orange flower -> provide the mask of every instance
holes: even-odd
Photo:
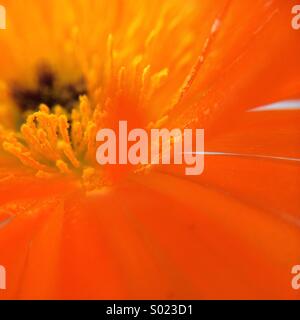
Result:
[[[291,268],[300,262],[299,197],[300,171],[300,111],[281,107],[277,110],[257,112],[254,108],[275,102],[300,98],[299,33],[291,28],[291,9],[294,1],[270,0],[173,1],[143,0],[114,1],[75,0],[25,1],[2,1],[7,11],[7,30],[0,30],[0,116],[0,262],[7,270],[7,290],[0,290],[0,299],[209,299],[299,298],[299,293],[291,288]],[[182,166],[157,166],[143,167],[121,166],[101,167],[96,162],[96,131],[104,127],[115,128],[122,119],[128,120],[130,127],[204,128],[206,132],[205,173],[198,177],[186,177]]]

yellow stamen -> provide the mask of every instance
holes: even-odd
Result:
[[[61,173],[66,174],[70,174],[71,172],[69,168],[68,167],[67,163],[62,160],[57,160],[56,162],[56,166],[60,171]]]
[[[60,117],[59,115],[59,129],[63,139],[64,139],[65,142],[70,143],[70,139],[68,130],[69,126],[67,118],[65,115],[61,115]]]

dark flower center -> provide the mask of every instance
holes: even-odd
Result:
[[[50,67],[46,65],[41,65],[37,70],[36,84],[34,88],[27,88],[24,86],[17,83],[12,84],[11,89],[11,96],[22,111],[35,110],[43,103],[50,107],[57,105],[60,105],[70,110],[78,100],[79,97],[87,93],[86,83],[84,79],[81,78],[71,83],[65,84],[59,83],[56,75]]]

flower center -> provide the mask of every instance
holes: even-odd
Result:
[[[11,95],[13,99],[22,111],[37,110],[40,104],[45,104],[51,108],[57,105],[60,105],[70,111],[71,109],[78,100],[80,96],[86,94],[87,92],[85,80],[81,78],[71,83],[65,84],[60,83],[55,73],[50,66],[43,64],[38,67],[36,71],[36,83],[34,88],[28,88],[18,83],[11,84]]]
[[[19,131],[10,131],[0,127],[0,141],[4,150],[16,157],[27,167],[34,171],[37,177],[44,178],[56,177],[57,173],[81,178],[82,185],[89,191],[102,188],[104,184],[101,175],[95,168],[95,121],[97,114],[93,110],[87,94],[86,81],[82,78],[76,81],[63,84],[52,69],[47,64],[37,68],[35,84],[32,89],[16,83],[11,86],[11,96],[25,116]]]

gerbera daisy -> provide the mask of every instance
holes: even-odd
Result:
[[[273,107],[274,102],[300,99],[299,33],[291,28],[291,8],[295,1],[270,0],[172,1],[118,0],[104,1],[88,0],[16,1],[4,0],[7,13],[7,30],[0,31],[0,255],[0,264],[7,269],[7,290],[0,292],[0,297],[6,299],[121,299],[297,298],[300,294],[291,287],[292,267],[300,263],[299,196],[300,172],[300,114],[298,109],[289,110],[290,101]],[[134,128],[204,128],[206,133],[205,173],[199,177],[185,177],[183,166],[99,166],[96,161],[96,132],[102,128],[117,128],[119,120],[125,120]]]

